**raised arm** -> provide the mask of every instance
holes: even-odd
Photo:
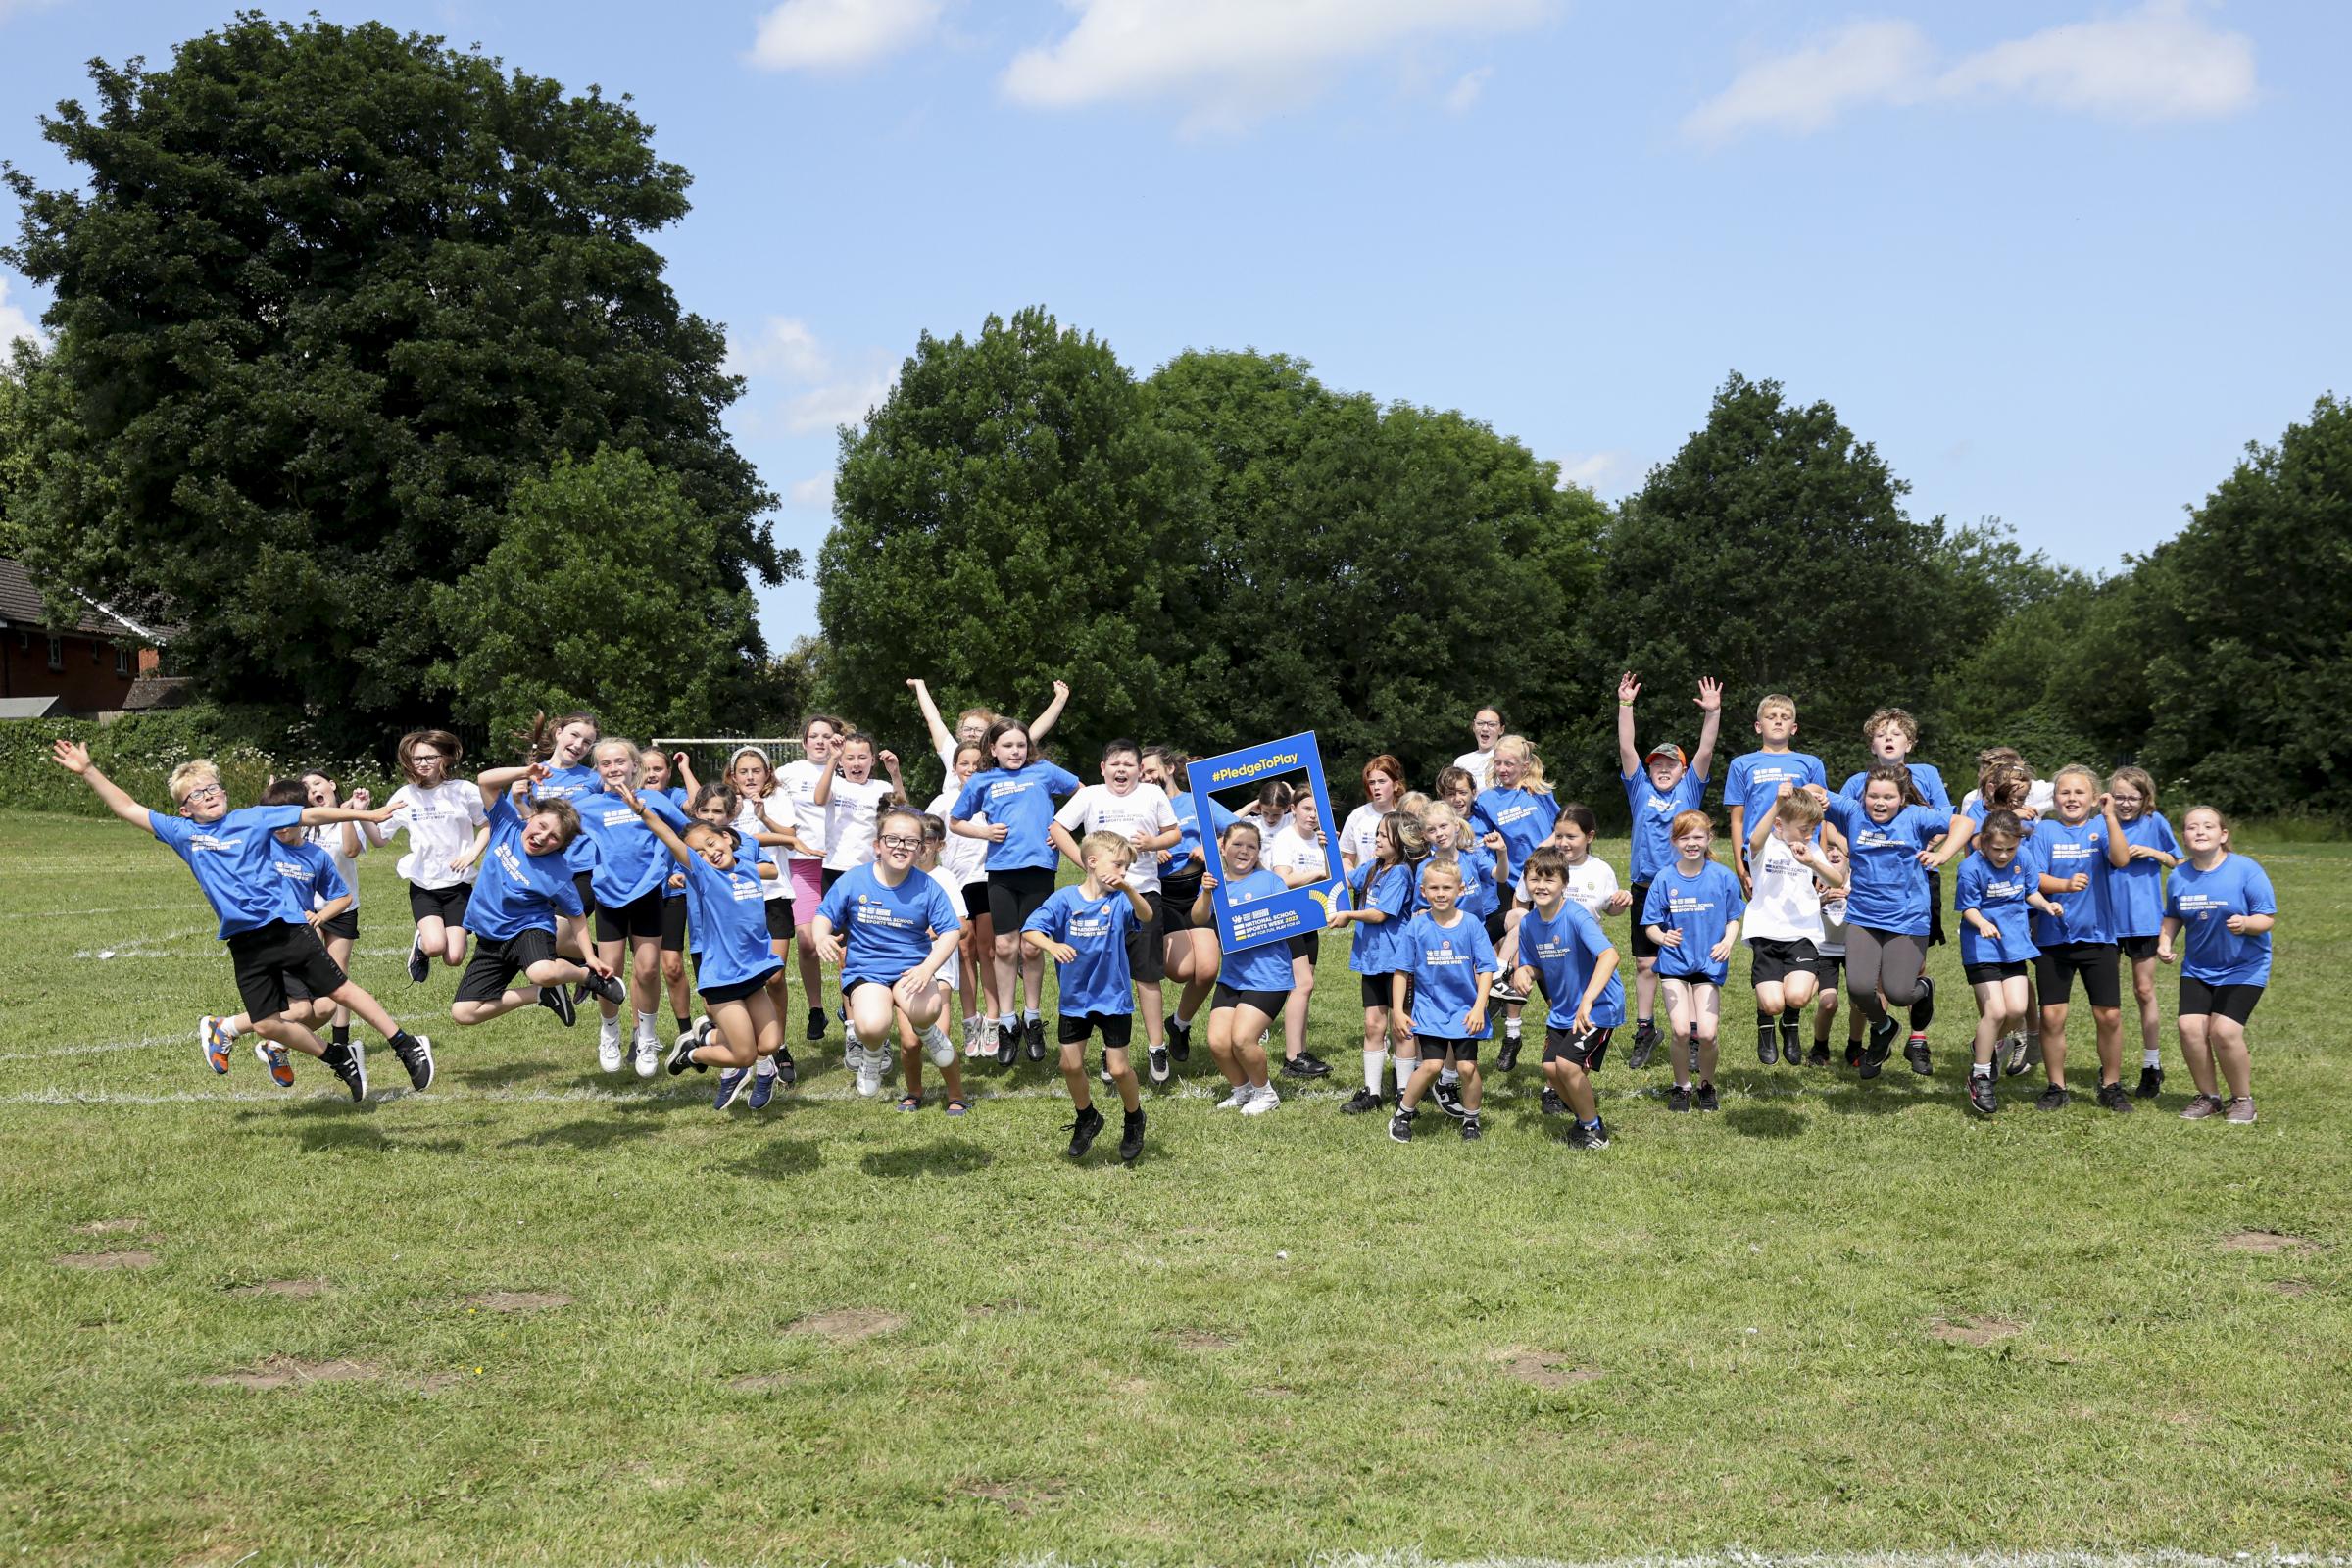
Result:
[[[527,779],[544,779],[548,771],[543,763],[533,762],[528,764],[508,766],[487,769],[477,776],[476,783],[485,810],[495,807],[502,796],[516,782]]]
[[[1638,749],[1636,735],[1635,707],[1641,687],[1637,675],[1630,671],[1622,674],[1618,686],[1617,731],[1621,776],[1631,778],[1640,771],[1642,760]]]
[[[1698,695],[1694,700],[1703,712],[1699,741],[1690,762],[1691,772],[1702,780],[1710,776],[1712,760],[1721,721],[1722,684],[1711,677],[1701,677],[1698,683]]]
[[[1054,696],[1028,727],[1032,747],[1040,742],[1055,726],[1065,708],[1070,694],[1070,688],[1066,682],[1056,678],[1054,682]]]
[[[1763,845],[1770,836],[1775,818],[1775,812],[1760,813],[1758,821],[1747,828],[1744,834],[1745,851],[1747,858],[1751,860],[1762,852]],[[1792,791],[1793,786],[1784,783],[1779,790],[1783,798]],[[1735,804],[1734,810],[1739,811],[1741,808]]]
[[[918,677],[908,677],[906,683],[913,693],[926,725],[934,753],[949,752],[955,740],[923,679]]]
[[[406,808],[406,803],[396,801],[381,808],[362,808],[342,807],[305,807],[299,820],[305,827],[341,823],[381,823]]]
[[[2106,856],[2109,865],[2115,869],[2125,869],[2131,864],[2132,849],[2126,839],[2123,826],[2117,814],[2112,795],[2103,791],[2098,798],[2098,804],[2103,815],[2106,829]]]
[[[695,775],[687,752],[680,751],[671,755],[672,771],[685,791],[689,805],[700,791],[701,786]]]
[[[86,748],[71,740],[59,739],[53,742],[52,759],[57,764],[80,777],[118,818],[150,833],[154,830],[152,813],[105,776],[91,761]]]
[[[625,784],[617,785],[617,792],[623,801],[657,838],[664,845],[679,863],[684,864],[694,857],[694,853],[677,834],[665,818],[651,812],[632,787]]]

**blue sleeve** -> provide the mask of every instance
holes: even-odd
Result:
[[[1749,775],[1753,770],[1751,755],[1742,755],[1734,759],[1727,768],[1724,781],[1724,798],[1728,806],[1735,805],[1744,808],[1745,801],[1744,797]]]
[[[1801,753],[1808,781],[1826,789],[1827,783],[1826,766],[1818,757]]]
[[[1212,797],[1210,801],[1212,837],[1220,836],[1224,829],[1239,819],[1237,813],[1223,806]]]
[[[1469,812],[1469,820],[1471,825],[1485,831],[1496,831],[1496,826],[1487,805],[1487,797],[1484,791],[1475,797]]]
[[[2158,813],[2152,819],[2157,848],[2178,858],[2180,854],[2180,844],[2168,818]]]
[[[2178,874],[2167,878],[2162,910],[2163,917],[2176,919],[2180,919],[2179,900],[2180,889],[2180,881]]]
[[[1853,833],[1853,821],[1861,810],[1857,798],[1843,793],[1830,796],[1825,807],[1825,815],[1849,839]]]
[[[332,857],[321,851],[317,851],[312,888],[315,893],[327,900],[352,896],[353,889],[339,871]]]
[[[502,826],[519,829],[523,823],[514,805],[511,793],[502,792],[486,812],[486,822],[494,831]]]
[[[1373,897],[1373,906],[1381,908],[1393,922],[1404,919],[1409,911],[1414,880],[1412,873],[1402,866],[1392,866],[1382,873]]]
[[[1973,853],[1963,863],[1955,879],[1954,890],[1954,909],[1957,914],[1981,906],[1986,862]]]
[[[1743,918],[1747,902],[1741,893],[1738,877],[1727,868],[1718,865],[1717,870],[1726,911],[1726,923]]]
[[[1665,879],[1662,874],[1650,884],[1644,903],[1642,917],[1643,925],[1664,925],[1668,923],[1671,912],[1671,902]]]
[[[243,821],[252,821],[271,832],[301,825],[301,817],[305,807],[290,805],[249,808],[229,814]]]
[[[2243,881],[2244,895],[2248,913],[2276,915],[2278,908],[2275,893],[2267,873],[2261,865],[2249,859]]]
[[[558,913],[574,918],[584,917],[584,909],[576,885],[569,874],[559,874],[556,879],[556,885],[551,901],[552,906]]]
[[[1498,963],[1494,950],[1482,921],[1465,915],[1465,922],[1469,925],[1472,935],[1473,972],[1494,973],[1498,971]]]
[[[149,808],[149,829],[157,840],[177,852],[182,852],[196,830],[196,825],[187,818]]]
[[[984,772],[974,774],[959,791],[951,808],[951,819],[967,820],[978,811],[981,795],[981,781],[988,775]]]
[[[1023,923],[1023,931],[1039,931],[1060,941],[1065,926],[1066,905],[1057,893],[1045,901]]]
[[[1050,796],[1065,796],[1073,794],[1083,787],[1081,780],[1074,774],[1056,764],[1048,762],[1046,766],[1051,770]]]
[[[849,905],[850,888],[854,876],[844,876],[836,880],[832,889],[824,894],[817,911],[817,916],[829,922],[838,936],[845,930],[844,918]]]
[[[1867,772],[1856,772],[1847,778],[1837,793],[1838,796],[1859,801],[1867,781]]]
[[[660,816],[671,826],[673,830],[682,832],[689,822],[689,818],[679,805],[665,792],[639,797],[647,807],[650,814]]]
[[[1613,944],[1596,918],[1581,905],[1572,900],[1563,903],[1563,911],[1586,949],[1595,959],[1601,953],[1613,951]]]

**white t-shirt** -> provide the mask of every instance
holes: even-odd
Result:
[[[1318,881],[1328,875],[1325,850],[1315,842],[1312,836],[1287,825],[1267,840],[1260,859],[1266,867],[1279,873],[1312,872]]]
[[[1565,888],[1566,897],[1581,906],[1597,920],[1606,917],[1608,901],[1621,890],[1612,866],[1598,857],[1589,854],[1584,862],[1568,866]],[[1520,890],[1524,894],[1524,879]]]
[[[986,880],[985,858],[989,846],[986,841],[965,837],[951,830],[939,852],[937,867],[956,889]],[[950,776],[950,786],[930,803],[926,812],[947,822],[961,787]],[[958,893],[956,907],[960,910],[963,906]],[[985,814],[970,819],[985,822]]]
[[[352,901],[349,908],[355,912],[359,906],[359,882],[356,871],[357,855],[344,854],[344,834],[347,826],[351,828],[361,855],[370,848],[364,824],[323,824],[306,829],[304,836],[312,844],[325,851],[332,859],[337,871],[351,891]],[[478,789],[474,795],[478,805]]]
[[[960,915],[964,907],[960,886],[945,868],[944,863],[926,871],[948,897],[953,906]],[[937,972],[937,976],[953,992],[960,986],[960,945],[956,950],[952,951]],[[957,836],[951,834],[950,843]],[[985,854],[985,844],[981,848]]]
[[[814,790],[822,770],[813,762],[804,757],[787,764],[776,773],[776,793],[789,803],[791,810],[789,820],[778,812],[777,820],[789,822],[808,853],[786,852],[790,860],[822,859],[825,850],[825,810],[814,803]]]
[[[410,852],[398,862],[398,873],[414,886],[437,890],[474,881],[478,867],[469,864],[463,873],[450,869],[450,862],[469,848],[486,815],[478,787],[471,780],[452,779],[426,790],[406,782],[395,791],[391,801],[408,805],[409,809],[389,819],[390,828],[409,834]]]
[[[1743,938],[1814,942],[1817,948],[1824,936],[1822,904],[1814,872],[1777,833],[1767,835],[1762,848],[1748,860],[1753,889],[1740,931]]]
[[[1089,833],[1105,830],[1131,842],[1137,833],[1160,834],[1180,826],[1164,789],[1153,783],[1140,781],[1124,796],[1113,793],[1106,784],[1085,785],[1056,811],[1054,821],[1081,840]],[[1124,879],[1135,891],[1150,896],[1161,890],[1158,851],[1139,851]]]
[[[1823,937],[1816,942],[1817,951],[1821,956],[1841,957],[1845,955],[1847,924],[1845,917],[1846,904],[1843,898],[1824,898],[1821,906],[1823,929]]]
[[[1492,767],[1494,755],[1492,751],[1478,751],[1474,750],[1456,758],[1452,765],[1470,773],[1478,790],[1483,790],[1493,786]]]
[[[747,838],[738,851],[754,868],[761,861],[774,861],[780,874],[773,878],[761,877],[762,900],[791,900],[792,886],[781,862],[787,858],[784,849],[760,845],[756,834],[771,830],[761,813],[762,803],[739,796],[734,824]],[[779,825],[791,825],[780,815],[785,804],[780,794],[771,794],[767,802],[769,815],[774,817]]]
[[[1344,823],[1338,838],[1338,847],[1345,862],[1359,866],[1373,859],[1376,849],[1378,824],[1385,810],[1368,802],[1350,813]]]
[[[2034,779],[2030,784],[2026,803],[2027,807],[2043,816],[2054,814],[2054,785],[2051,781]],[[1982,802],[1982,790],[1972,789],[1964,797],[1958,808],[1963,812]]]
[[[832,781],[829,800],[823,808],[825,816],[824,836],[827,847],[822,863],[826,869],[847,871],[873,860],[880,807],[895,794],[893,785],[886,779],[869,779],[862,783],[836,776]]]

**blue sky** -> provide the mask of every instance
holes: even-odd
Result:
[[[662,153],[693,171],[695,213],[657,238],[686,306],[724,323],[752,388],[730,422],[784,504],[776,531],[812,560],[825,531],[836,421],[858,418],[924,329],[947,336],[1032,302],[1104,337],[1141,373],[1187,347],[1278,349],[1309,360],[1332,385],[1468,412],[1614,498],[1681,444],[1729,368],[1830,402],[1913,486],[1913,515],[1999,516],[2051,557],[2098,571],[2169,535],[2252,440],[2272,440],[2324,391],[2352,392],[2352,324],[2339,274],[2352,233],[2335,72],[2352,53],[2352,8],[2327,3],[1812,4],[1729,0],[1637,7],[1529,0],[806,0],[653,7],[581,1],[353,6],[318,0],[320,14],[446,34],[535,74],[634,94]],[[85,91],[88,57],[167,59],[172,42],[227,20],[228,5],[0,0],[0,154],[53,184],[70,176],[36,133],[35,110]],[[812,580],[762,594],[771,643],[813,631]],[[0,335],[47,303],[21,277],[0,269]]]

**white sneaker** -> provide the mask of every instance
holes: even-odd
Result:
[[[660,1065],[661,1051],[657,1041],[649,1036],[640,1036],[635,1042],[634,1063],[637,1076],[641,1078],[653,1078]]]
[[[882,1083],[884,1060],[881,1053],[857,1047],[857,1057],[854,1065],[857,1093],[862,1097],[872,1098],[878,1094]]]
[[[1251,1098],[1240,1107],[1241,1113],[1247,1116],[1261,1115],[1279,1106],[1282,1101],[1270,1082],[1267,1086],[1254,1091]]]
[[[1254,1096],[1250,1087],[1246,1085],[1234,1089],[1227,1098],[1217,1102],[1213,1109],[1224,1109],[1245,1107]]]
[[[617,1072],[622,1068],[624,1053],[618,1018],[604,1020],[600,1027],[598,1053],[600,1068],[606,1072]]]
[[[932,1065],[943,1070],[956,1060],[956,1050],[942,1026],[934,1025],[925,1040],[926,1054]]]

